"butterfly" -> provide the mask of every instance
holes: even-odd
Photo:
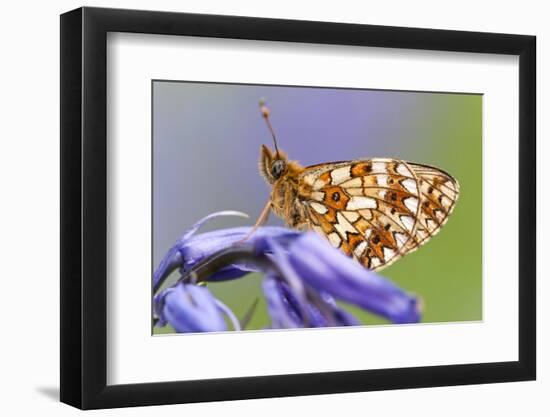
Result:
[[[459,182],[443,170],[431,166],[389,158],[374,158],[324,163],[306,167],[301,166],[298,162],[289,160],[286,153],[278,149],[276,137],[270,121],[270,111],[261,100],[260,108],[273,139],[274,151],[263,144],[260,150],[259,170],[261,174],[272,187],[270,198],[255,227],[265,223],[271,211],[283,219],[289,227],[301,230],[313,230],[326,237],[332,245],[355,259],[365,267],[372,270],[381,270],[407,254],[413,252],[436,234],[447,221],[455,206],[459,195]]]

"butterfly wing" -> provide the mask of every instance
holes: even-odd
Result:
[[[447,221],[455,206],[459,195],[459,184],[457,180],[447,173],[439,169],[425,165],[413,163],[409,163],[409,165],[417,177],[420,191],[420,198],[421,202],[416,233],[414,241],[408,242],[406,253],[416,250],[420,246],[427,242],[430,238],[436,234]]]
[[[450,176],[434,168],[391,159],[376,158],[372,159],[316,165],[306,168],[299,178],[299,198],[304,202],[311,227],[328,238],[331,244],[356,259],[368,269],[379,270],[389,265],[407,253],[412,251],[436,233],[444,222],[452,209],[458,195],[457,185],[452,194],[447,188],[450,180],[457,184]],[[441,202],[437,199],[446,192]],[[451,200],[450,206],[446,198]]]

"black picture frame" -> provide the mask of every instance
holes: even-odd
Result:
[[[536,121],[536,40],[533,36],[303,21],[163,12],[92,8],[84,7],[61,15],[61,350],[61,401],[79,408],[88,409],[288,396],[532,380],[536,378]],[[328,44],[517,55],[519,59],[519,315],[519,361],[505,362],[282,375],[108,386],[106,382],[107,344],[107,280],[107,180],[106,41],[108,32],[122,32]]]

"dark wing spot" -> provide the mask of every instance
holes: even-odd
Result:
[[[386,224],[384,227],[384,228],[387,232],[390,228],[392,226],[390,224]]]
[[[372,238],[372,242],[375,244],[378,244],[380,241],[379,235],[378,237],[377,235]]]
[[[340,199],[340,194],[338,192],[334,192],[332,195],[332,200],[336,202],[338,202]]]

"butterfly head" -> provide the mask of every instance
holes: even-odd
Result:
[[[260,158],[259,165],[260,171],[268,183],[272,184],[283,176],[288,170],[288,160],[286,154],[280,151],[273,151],[263,144],[260,150]]]

